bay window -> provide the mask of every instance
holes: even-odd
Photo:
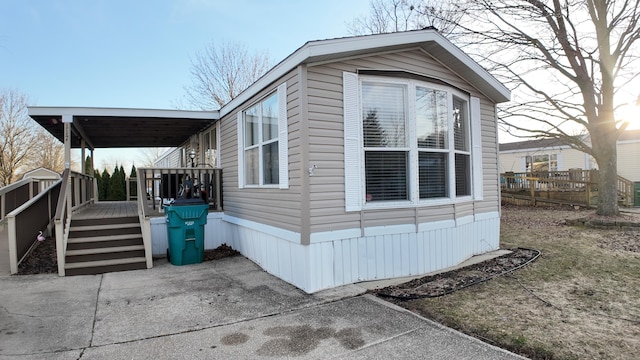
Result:
[[[477,144],[472,144],[471,112],[479,114],[479,101],[456,88],[413,78],[409,79],[367,76],[344,73],[345,149],[345,185],[347,210],[356,210],[369,207],[400,206],[448,202],[458,199],[471,199],[472,191],[481,185],[481,160],[472,160],[472,153],[481,151],[479,135],[472,136]],[[479,118],[478,120],[474,130],[479,133]],[[358,163],[358,171],[352,168]]]

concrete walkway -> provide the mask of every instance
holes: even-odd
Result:
[[[355,284],[309,295],[263,271],[251,261],[239,256],[201,264],[176,267],[163,260],[156,261],[154,269],[90,276],[60,277],[56,275],[0,276],[0,359],[177,359],[246,359],[295,357],[303,359],[383,359],[392,358],[415,359],[522,359],[517,356],[437,324],[369,295],[363,295],[364,288]]]

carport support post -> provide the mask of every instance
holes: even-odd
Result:
[[[70,167],[71,161],[71,127],[73,120],[73,115],[63,115],[62,119],[64,126],[64,142],[65,168],[71,171]],[[71,188],[72,180],[70,175],[68,178],[67,184],[62,184],[62,186],[66,186],[66,191],[67,211],[70,215],[71,210],[72,198]]]
[[[70,169],[71,159],[71,125],[73,121],[73,115],[63,115],[62,118],[64,129],[64,163],[65,169]]]
[[[85,145],[86,147],[85,140],[83,139],[81,139],[81,169],[80,173],[85,174],[90,174],[87,172],[85,158],[86,157],[85,152]]]
[[[92,196],[95,204],[99,202],[99,196],[97,184],[97,180],[95,176],[94,154],[94,149],[90,147],[90,160],[91,166],[90,173],[93,179],[93,194]]]

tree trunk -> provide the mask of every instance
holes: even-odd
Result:
[[[596,160],[598,164],[599,170],[598,199],[598,205],[596,213],[603,216],[617,216],[619,213],[618,202],[617,179],[617,153],[616,144],[617,140],[615,136],[599,136],[591,134],[595,145],[597,144],[598,150],[597,152],[598,156]],[[597,136],[600,141],[595,141]]]

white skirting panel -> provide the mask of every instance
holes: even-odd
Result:
[[[207,217],[207,224],[205,224],[204,237],[204,246],[205,250],[214,249],[224,243],[230,245],[223,236],[222,218],[224,214],[216,212],[217,213],[209,213]],[[152,253],[154,257],[162,257],[166,256],[166,251],[168,247],[168,235],[165,217],[156,217],[150,219],[150,223],[152,244]]]
[[[451,220],[420,224],[416,232],[415,226],[404,225],[372,228],[366,228],[362,237],[352,237],[357,233],[354,229],[312,234],[310,245],[301,245],[293,240],[297,234],[218,213],[209,213],[205,227],[205,249],[213,249],[225,243],[235,249],[270,273],[309,293],[350,283],[424,274],[456,265],[474,255],[498,249],[500,222],[498,211]],[[168,245],[165,218],[152,218],[151,223],[152,251],[154,256],[165,256]]]
[[[456,265],[474,255],[497,249],[499,245],[499,213],[495,212],[479,214],[453,220],[421,224],[415,232],[415,226],[392,226],[365,229],[365,236],[340,238],[340,231],[325,234],[319,233],[313,234],[311,245],[302,245],[269,232],[269,228],[257,223],[252,223],[225,216],[222,221],[224,238],[228,244],[256,263],[268,272],[310,293],[324,289],[357,282],[423,274]],[[343,234],[353,236],[353,230],[345,230]]]

